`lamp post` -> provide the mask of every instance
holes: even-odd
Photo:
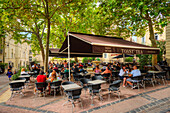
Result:
[[[69,72],[69,82],[71,78],[70,73],[70,44],[69,35],[69,31],[68,34],[68,60]]]

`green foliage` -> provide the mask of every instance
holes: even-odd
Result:
[[[96,61],[100,61],[100,58],[97,58]]]
[[[75,60],[71,60],[70,63],[76,63],[76,61]]]
[[[163,59],[163,54],[167,53],[166,52],[166,41],[160,40],[161,41],[156,41],[158,49],[159,47],[160,49],[160,51],[157,58],[159,60],[157,61],[162,61]]]
[[[125,62],[133,62],[133,57],[126,57],[125,60]]]
[[[98,8],[97,9],[96,14],[98,14],[100,19],[101,19],[100,24],[96,25],[97,27],[101,26],[102,30],[106,32],[104,33],[107,35],[117,36],[121,36],[125,38],[130,36],[134,34],[137,36],[144,36],[146,31],[148,28],[149,24],[151,24],[155,29],[161,33],[163,32],[163,27],[164,27],[169,23],[168,18],[170,15],[169,5],[170,5],[167,0],[157,0],[151,1],[144,0],[146,1],[132,0],[100,0],[100,4]],[[153,41],[155,40],[150,40]]]
[[[90,57],[85,57],[82,59],[82,63],[88,63],[88,61],[92,62],[94,58]]]
[[[22,67],[23,69],[24,67],[26,72],[29,71],[29,66],[25,67],[23,66],[21,67],[20,68],[16,74],[12,75],[11,79],[14,80],[18,78],[21,74]]]
[[[4,69],[5,69],[5,67],[9,64],[7,63],[0,63],[0,67]]]
[[[151,65],[152,59],[152,55],[137,55],[138,58],[139,56],[139,62],[141,71],[143,68],[144,70],[144,66],[149,64],[150,65]]]

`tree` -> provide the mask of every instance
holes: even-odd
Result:
[[[47,71],[48,58],[49,52],[49,45],[50,41],[52,42],[56,42],[60,46],[67,34],[67,31],[75,30],[77,28],[82,30],[81,26],[86,26],[81,23],[81,18],[85,15],[81,15],[84,9],[88,8],[88,4],[94,3],[93,2],[93,0],[80,1],[78,0],[57,0],[59,1],[53,0],[36,0],[38,1],[30,0],[19,0],[16,2],[11,1],[13,0],[5,0],[1,2],[0,3],[0,7],[3,12],[3,24],[7,24],[8,28],[7,26],[6,32],[8,32],[12,33],[14,39],[18,42],[22,43],[25,42],[30,43],[34,46],[32,46],[33,52],[37,52],[41,51],[42,56],[45,67],[45,71]],[[32,34],[31,37],[26,36],[29,34]],[[85,27],[82,28],[85,29]]]
[[[102,13],[101,19],[104,15],[106,21],[111,21],[111,22],[108,26],[104,27],[105,29],[105,34],[111,34],[111,35],[115,34],[115,32],[119,31],[117,35],[119,36],[128,34],[129,36],[135,34],[135,35],[140,36],[144,36],[145,33],[148,28],[150,35],[150,37],[149,38],[152,44],[152,47],[157,47],[156,41],[154,37],[154,29],[160,32],[161,34],[163,31],[163,29],[169,22],[167,18],[169,16],[170,16],[169,4],[168,0],[146,0],[142,1],[134,0],[124,0],[120,1],[112,0],[114,1],[109,0],[109,1],[104,0],[100,0],[100,4],[98,8],[98,13]],[[154,55],[153,56],[152,61],[153,65],[157,62],[156,57],[158,56]]]

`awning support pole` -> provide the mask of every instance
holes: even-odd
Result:
[[[125,54],[123,54],[123,64],[125,64]]]
[[[68,34],[68,60],[69,72],[69,82],[71,78],[70,73],[70,44],[69,35],[69,31]]]

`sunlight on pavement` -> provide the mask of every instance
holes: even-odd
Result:
[[[8,101],[9,97],[10,99],[11,93],[10,89],[7,90],[7,91],[3,93],[0,97],[0,103]]]

